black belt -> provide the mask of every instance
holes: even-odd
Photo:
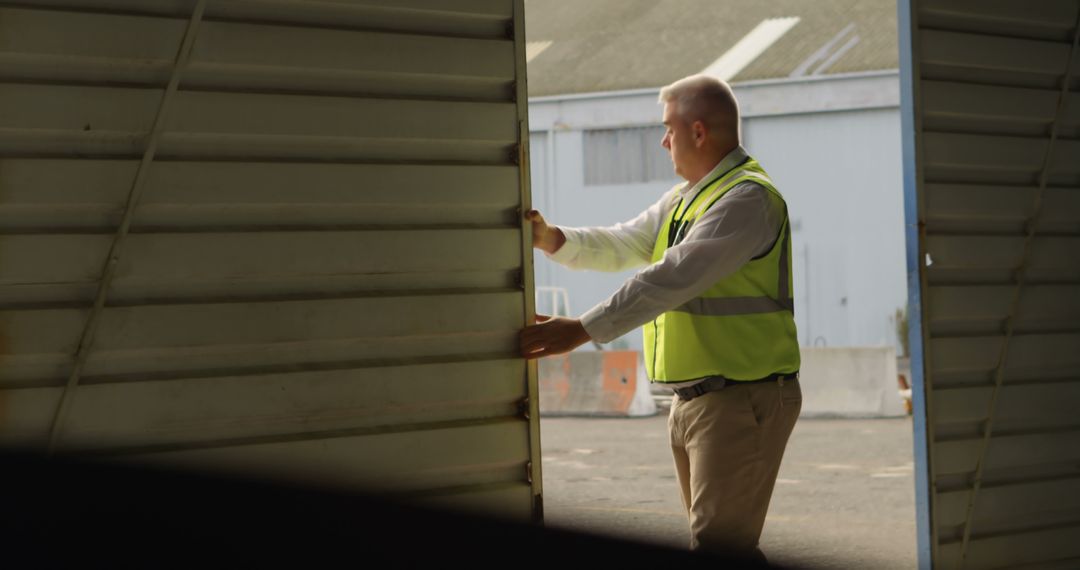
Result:
[[[767,376],[763,378],[751,380],[732,380],[719,376],[709,377],[694,385],[683,388],[672,388],[675,394],[683,401],[688,401],[709,392],[720,390],[728,386],[768,382],[780,382],[792,380],[797,380],[799,376],[798,372],[784,374],[778,373]]]

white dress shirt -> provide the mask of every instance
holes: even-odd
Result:
[[[662,258],[654,264],[650,259],[661,226],[681,198],[684,204],[692,200],[703,187],[729,170],[741,164],[749,156],[741,146],[723,158],[710,173],[693,186],[683,183],[666,192],[659,200],[632,220],[607,227],[572,228],[559,226],[566,238],[564,245],[548,258],[572,269],[586,269],[612,272],[645,266],[607,299],[580,316],[582,324],[593,340],[603,343],[611,341],[698,296],[721,279],[734,273],[750,260],[770,251],[781,230],[785,214],[782,202],[770,198],[768,190],[755,182],[743,182],[734,187],[694,222],[682,242],[666,250]]]

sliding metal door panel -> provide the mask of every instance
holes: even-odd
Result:
[[[277,0],[37,0],[0,3],[0,259],[0,441],[5,445],[221,470],[358,489],[379,489],[459,508],[479,508],[519,518],[542,517],[535,366],[516,357],[517,332],[533,318],[531,245],[520,215],[529,204],[522,0],[375,0],[310,2]]]
[[[1080,565],[1077,537],[1080,527],[1080,395],[1080,147],[1080,1],[1051,0],[1034,7],[1020,1],[907,0],[900,3],[908,238],[915,381],[920,565],[925,568],[1065,568]]]

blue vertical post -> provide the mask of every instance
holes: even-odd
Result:
[[[932,569],[931,476],[930,436],[925,371],[922,275],[924,255],[921,240],[921,215],[919,191],[918,137],[917,94],[918,72],[916,46],[917,36],[915,14],[917,0],[898,0],[900,86],[903,175],[907,261],[909,344],[913,411],[917,555],[919,568],[925,570]]]

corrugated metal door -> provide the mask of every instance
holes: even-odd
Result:
[[[904,0],[900,4],[910,288],[912,294],[913,370],[916,374],[918,490],[921,566],[940,568],[1080,568],[1080,338],[1080,55],[1078,51],[1080,4],[1077,0],[1013,1]]]
[[[516,332],[532,316],[531,251],[517,214],[529,201],[522,0],[93,0],[0,2],[0,179],[0,441],[9,444],[229,469],[345,487],[376,487],[525,518],[541,514],[535,369],[516,357]]]

